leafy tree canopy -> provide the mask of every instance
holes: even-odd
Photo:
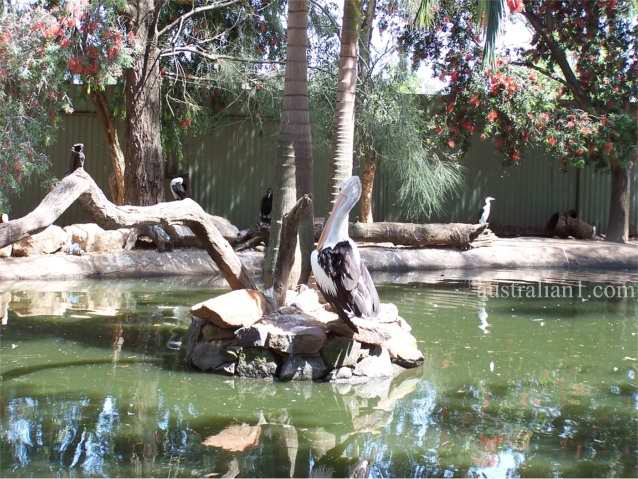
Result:
[[[513,163],[520,161],[522,148],[528,145],[544,145],[564,165],[582,166],[590,162],[600,167],[626,165],[636,160],[636,123],[638,60],[637,52],[638,24],[633,20],[631,0],[586,1],[574,0],[529,0],[525,2],[508,2],[512,14],[531,28],[535,34],[528,48],[503,48],[496,63],[488,68],[481,60],[483,47],[475,19],[476,1],[466,0],[460,2],[442,1],[437,3],[432,28],[425,30],[410,29],[402,37],[404,48],[411,52],[414,66],[428,61],[436,75],[449,81],[444,102],[437,112],[437,132],[450,151],[468,148],[471,136],[478,134],[481,139],[491,138]]]

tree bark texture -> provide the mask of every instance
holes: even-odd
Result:
[[[104,128],[108,145],[113,169],[113,173],[109,180],[109,187],[111,194],[112,201],[119,206],[125,204],[125,160],[123,151],[120,145],[117,129],[109,107],[107,99],[104,93],[100,91],[95,91],[91,96],[96,106],[98,116]]]
[[[362,189],[362,193],[360,201],[360,222],[368,224],[373,222],[373,194],[374,182],[376,171],[376,158],[373,150],[368,150],[366,156],[363,160],[361,177]]]
[[[633,169],[631,163],[628,167],[612,166],[611,171],[611,194],[609,210],[609,221],[607,231],[607,240],[615,242],[624,243],[628,241],[629,237],[630,195],[631,176]]]
[[[294,265],[295,252],[297,248],[297,243],[298,229],[302,220],[306,215],[307,211],[312,207],[312,201],[309,195],[304,195],[299,199],[291,210],[284,215],[282,222],[280,245],[273,280],[274,297],[278,306],[284,305],[287,292],[289,288],[291,271]]]
[[[278,162],[275,173],[277,183],[273,189],[273,206],[270,239],[266,253],[264,265],[264,282],[267,288],[272,285],[273,272],[277,261],[283,215],[292,208],[299,194],[312,193],[312,151],[309,116],[307,74],[307,21],[308,9],[307,0],[289,0],[288,5],[288,40],[287,59],[285,71],[284,100],[279,140]],[[313,245],[312,224],[312,209],[302,224],[302,239],[304,247],[304,255],[295,254],[299,262],[293,269],[297,279],[301,274],[301,256],[309,256],[303,261],[307,279],[310,270],[309,257]]]
[[[344,9],[341,36],[339,75],[337,86],[336,111],[336,139],[334,155],[330,167],[329,199],[331,209],[339,193],[340,184],[352,175],[353,167],[354,130],[355,122],[355,107],[357,76],[357,63],[359,28],[359,0],[344,0]]]
[[[232,289],[255,289],[254,283],[230,245],[215,226],[215,218],[205,212],[197,203],[190,199],[140,207],[134,206],[118,206],[110,202],[88,173],[83,168],[79,168],[59,182],[33,211],[24,217],[0,225],[0,248],[19,240],[34,232],[51,225],[72,203],[79,199],[82,205],[89,211],[100,226],[110,229],[143,225],[167,225],[180,224],[188,226],[203,243],[208,253],[217,265]]]
[[[313,195],[313,161],[311,127],[309,111],[308,84],[308,61],[307,57],[308,39],[308,0],[290,0],[287,31],[288,53],[284,93],[284,106],[289,115],[288,127],[294,148],[296,167],[296,194],[300,199],[304,195]],[[299,226],[299,236],[301,255],[302,260],[300,282],[307,283],[311,270],[310,255],[314,245],[313,225],[314,211],[312,200],[303,210]]]
[[[129,19],[130,27],[134,33],[134,47],[139,53],[135,55],[133,65],[125,73],[125,88],[127,137],[126,154],[126,203],[136,205],[150,205],[163,201],[165,176],[163,155],[161,141],[161,82],[159,58],[159,51],[155,34],[161,0],[138,0],[129,4],[132,14]]]

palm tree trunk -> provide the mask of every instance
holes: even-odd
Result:
[[[340,183],[352,175],[355,113],[356,86],[357,82],[357,62],[359,27],[359,0],[344,0],[344,9],[341,36],[341,42],[339,76],[337,87],[336,116],[336,140],[334,156],[330,166],[330,206],[332,207],[338,195]]]
[[[125,168],[125,163],[124,154],[119,142],[119,138],[109,106],[107,99],[103,92],[99,91],[95,91],[90,95],[96,105],[98,117],[103,125],[109,147],[111,160],[113,168],[113,173],[109,180],[109,187],[112,198],[112,202],[118,205],[123,205],[125,202],[125,178],[124,174]]]
[[[629,163],[629,166],[624,168],[619,165],[612,165],[611,172],[611,192],[609,216],[609,222],[607,232],[607,241],[624,243],[628,241],[629,235],[630,193],[631,174],[633,165]]]
[[[272,285],[272,277],[279,250],[281,225],[283,214],[289,211],[295,203],[297,196],[312,192],[312,156],[308,98],[307,69],[307,59],[306,54],[308,5],[307,0],[288,0],[288,43],[284,90],[284,101],[279,143],[279,160],[275,174],[277,183],[273,192],[273,206],[270,238],[264,264],[264,282],[267,288]],[[314,243],[312,228],[312,212],[301,222],[301,236],[306,280],[310,270],[309,257]],[[295,284],[301,275],[301,261],[296,259],[290,277],[290,283]],[[298,250],[295,255],[301,257]]]

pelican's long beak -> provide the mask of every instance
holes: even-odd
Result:
[[[362,189],[360,179],[356,176],[352,176],[342,183],[340,189],[340,193],[336,200],[317,244],[317,249],[321,251],[327,238],[333,229],[342,227],[343,222],[347,223],[349,213],[360,198]],[[347,233],[347,224],[346,231]]]

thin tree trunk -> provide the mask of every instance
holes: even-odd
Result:
[[[362,194],[360,202],[360,216],[359,220],[363,223],[373,223],[373,213],[372,198],[377,164],[376,163],[377,158],[372,139],[368,139],[362,140],[360,137],[359,142],[362,145],[357,149],[360,153],[360,157],[358,161],[362,185]],[[374,19],[376,15],[376,0],[366,0],[365,21],[362,23],[361,32],[359,62],[359,73],[358,78],[363,90],[366,91],[371,82],[370,59],[370,53]],[[360,94],[357,98],[357,110],[360,111],[361,107],[361,99]]]
[[[363,169],[361,174],[362,192],[360,203],[360,223],[373,223],[373,205],[372,207],[374,182],[376,171],[376,159],[373,151],[369,151],[369,153],[364,160]]]
[[[289,127],[295,151],[296,171],[296,194],[299,199],[306,194],[312,197],[313,191],[313,161],[311,128],[309,112],[308,83],[308,62],[307,58],[308,36],[308,0],[291,0],[288,21],[288,54],[287,65],[291,66],[286,72],[285,99],[286,107],[291,114]],[[301,253],[301,273],[299,283],[307,283],[311,271],[310,256],[314,246],[313,226],[314,222],[314,208],[311,201],[309,206],[304,209],[299,226],[299,242]]]
[[[630,166],[625,168],[618,165],[611,167],[611,192],[609,216],[609,222],[606,236],[608,241],[624,243],[628,241],[629,235],[630,192],[630,183],[632,168],[631,163]]]
[[[353,153],[357,72],[357,59],[359,28],[358,22],[359,14],[359,0],[344,0],[344,9],[341,36],[341,42],[339,76],[337,87],[336,116],[336,140],[334,156],[330,166],[330,209],[334,203],[339,193],[340,184],[352,175],[353,167]]]
[[[279,142],[279,160],[275,173],[276,183],[273,193],[273,206],[270,238],[264,262],[264,282],[267,288],[272,285],[272,278],[280,247],[280,233],[283,215],[293,207],[297,198],[297,188],[302,189],[298,194],[312,193],[312,164],[310,126],[308,107],[307,63],[306,51],[307,41],[307,19],[308,9],[307,0],[288,0],[288,43],[284,90],[284,100]],[[302,239],[307,270],[306,279],[309,272],[309,255],[314,243],[312,235],[312,210],[304,218],[302,226]],[[301,255],[298,248],[294,256],[298,259],[292,269],[291,277],[296,284],[301,274]],[[301,172],[296,173],[298,164]]]
[[[99,119],[103,125],[109,147],[110,155],[113,168],[113,173],[109,180],[109,187],[111,194],[112,201],[116,204],[121,205],[125,203],[125,163],[124,154],[120,145],[117,131],[106,97],[102,91],[96,91],[91,94],[92,100],[96,106]]]
[[[161,142],[161,78],[159,68],[159,54],[154,33],[156,29],[157,17],[161,2],[153,0],[140,0],[128,3],[135,12],[130,20],[130,27],[135,33],[134,47],[142,52],[136,55],[132,67],[125,72],[126,121],[127,127],[126,169],[126,203],[136,205],[151,205],[162,201],[164,197],[164,161]]]

